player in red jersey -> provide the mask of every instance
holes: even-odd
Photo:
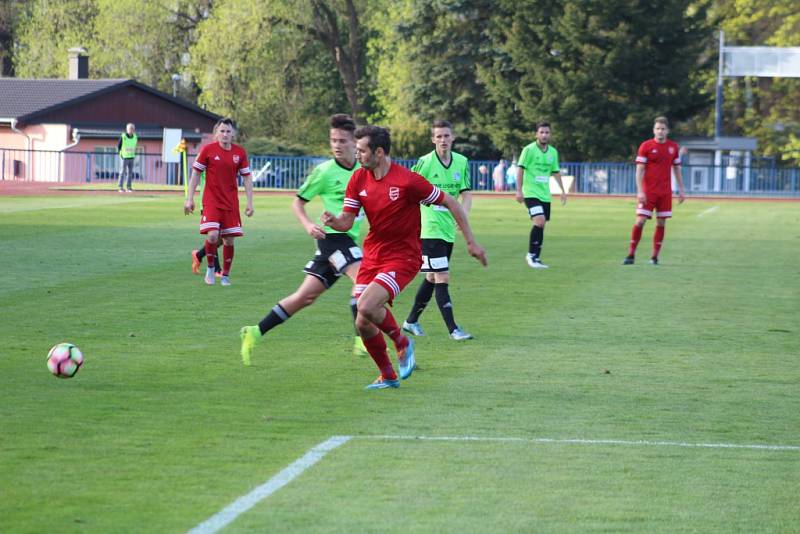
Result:
[[[327,211],[321,216],[322,223],[338,231],[346,231],[351,227],[362,206],[369,222],[370,230],[364,242],[364,257],[357,277],[355,294],[358,298],[358,311],[356,325],[367,349],[382,374],[367,389],[399,388],[400,382],[388,356],[386,343],[381,332],[386,333],[394,342],[400,366],[400,378],[404,379],[411,375],[415,365],[413,340],[404,336],[387,306],[415,276],[421,267],[420,214],[419,203],[443,205],[451,212],[462,231],[469,253],[485,266],[487,262],[484,249],[475,241],[465,212],[456,199],[440,190],[421,176],[392,162],[389,155],[391,142],[389,131],[377,126],[364,126],[355,132],[357,156],[361,166],[351,177],[346,190],[343,211],[337,216]]]
[[[203,206],[200,229],[200,233],[206,235],[205,248],[208,266],[204,281],[209,285],[215,284],[214,265],[220,236],[223,243],[223,260],[221,285],[227,286],[231,284],[229,276],[234,254],[234,238],[243,235],[239,210],[238,187],[238,174],[243,177],[247,201],[245,213],[249,218],[254,213],[253,204],[253,189],[251,173],[246,153],[242,147],[231,142],[235,132],[232,119],[223,118],[215,125],[214,132],[216,141],[202,147],[193,165],[184,211],[188,215],[194,211],[194,194],[202,172],[207,172],[202,199]]]
[[[682,180],[680,152],[678,144],[666,138],[669,130],[667,117],[660,116],[655,119],[653,128],[654,138],[640,144],[636,159],[637,217],[632,231],[628,255],[623,261],[623,265],[633,264],[636,250],[646,221],[656,212],[657,224],[653,240],[653,251],[650,262],[653,266],[658,264],[658,257],[664,237],[666,220],[672,216],[672,193],[671,180],[673,169],[679,193],[679,204],[685,200],[684,188]]]

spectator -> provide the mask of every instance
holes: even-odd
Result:
[[[121,135],[117,147],[119,155],[122,161],[122,171],[120,174],[118,185],[118,190],[121,194],[126,191],[130,193],[132,189],[133,169],[135,160],[138,137],[135,133],[135,125],[129,122],[126,126],[126,132]],[[124,179],[127,174],[127,189],[123,189]]]
[[[515,190],[516,188],[518,167],[516,159],[513,159],[509,167],[507,168],[505,177],[506,185],[507,190]]]
[[[502,158],[494,168],[492,175],[493,181],[494,191],[499,192],[504,191],[504,186],[505,174],[508,163],[508,161]]]

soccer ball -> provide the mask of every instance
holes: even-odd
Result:
[[[84,362],[84,358],[80,349],[76,346],[70,343],[59,343],[50,349],[47,359],[47,365],[52,374],[60,378],[71,378],[76,374]]]

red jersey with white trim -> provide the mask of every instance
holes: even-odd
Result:
[[[203,206],[212,206],[222,210],[239,211],[238,186],[237,175],[247,176],[251,173],[246,152],[240,145],[232,144],[230,150],[225,150],[217,141],[202,147],[193,164],[193,168],[199,172],[206,172],[205,183],[202,200]]]
[[[644,193],[671,194],[672,167],[681,164],[678,144],[668,139],[661,144],[654,139],[649,139],[640,145],[635,162],[646,165],[643,182]]]
[[[420,231],[421,227],[420,204],[442,204],[446,195],[423,177],[395,163],[391,163],[388,173],[381,180],[376,180],[372,171],[363,167],[356,170],[348,182],[344,201],[343,212],[351,213],[357,216],[362,206],[369,223],[370,228],[363,245],[365,262],[380,264],[389,260],[410,260],[421,262],[421,250]]]

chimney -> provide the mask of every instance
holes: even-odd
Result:
[[[72,80],[83,79],[88,79],[89,73],[88,56],[86,55],[86,50],[80,47],[68,49],[68,62],[69,70],[68,79]]]

